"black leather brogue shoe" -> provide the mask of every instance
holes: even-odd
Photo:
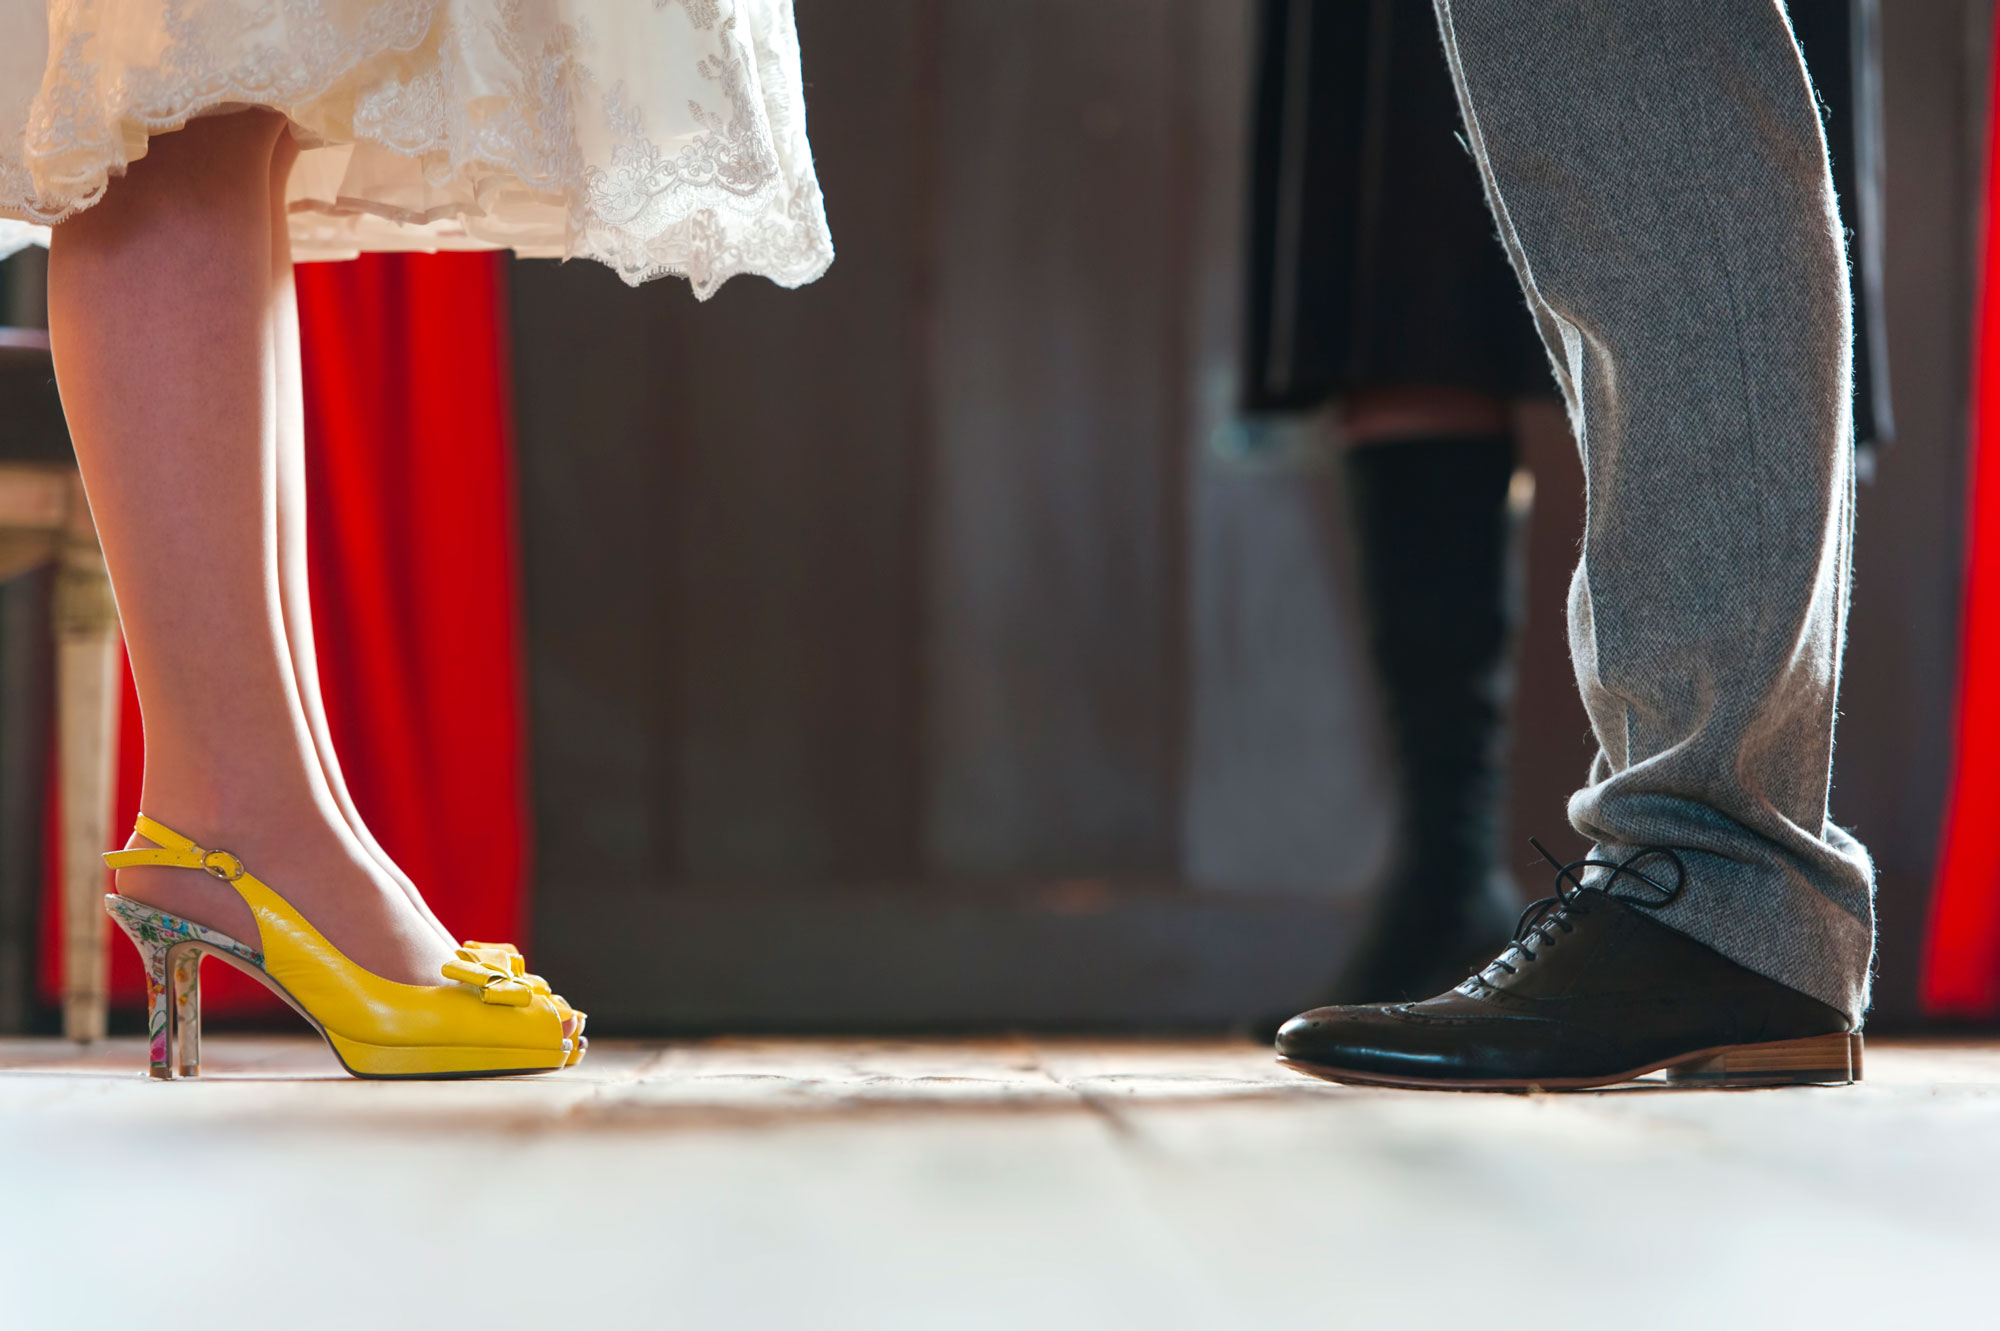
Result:
[[[1510,945],[1484,969],[1442,995],[1414,1003],[1316,1008],[1289,1020],[1277,1035],[1282,1060],[1302,1072],[1340,1082],[1428,1089],[1584,1089],[1622,1083],[1663,1069],[1671,1082],[1713,1086],[1840,1084],[1860,1079],[1862,1042],[1841,1011],[1758,974],[1653,919],[1650,913],[1678,896],[1686,884],[1686,867],[1670,849],[1646,848],[1620,863],[1587,860],[1558,866],[1556,894],[1528,908]],[[1606,871],[1586,887],[1578,872],[1594,868]]]

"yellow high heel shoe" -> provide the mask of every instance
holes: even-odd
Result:
[[[508,971],[537,993],[548,997],[566,1023],[574,1021],[570,1031],[572,1047],[566,1066],[575,1066],[588,1050],[588,1041],[583,1036],[588,1014],[568,1004],[562,996],[554,993],[548,982],[539,975],[526,972],[524,955],[513,944],[505,942],[493,943],[464,940],[459,944],[462,950],[473,955],[468,959]]]
[[[107,910],[142,954],[148,979],[152,1077],[164,1079],[199,1075],[199,966],[204,956],[215,956],[265,984],[323,1035],[344,1067],[355,1076],[426,1078],[493,1076],[555,1071],[567,1065],[571,1051],[556,1004],[521,980],[510,966],[495,966],[464,950],[443,968],[445,984],[426,986],[390,982],[350,961],[268,885],[251,875],[237,857],[226,850],[208,850],[142,814],[134,830],[156,846],[111,852],[103,857],[111,868],[162,866],[200,869],[232,886],[253,913],[261,947],[244,942],[119,895],[106,896]]]

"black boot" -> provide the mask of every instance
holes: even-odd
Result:
[[[1510,937],[1520,907],[1517,889],[1495,860],[1505,818],[1505,740],[1513,684],[1510,650],[1518,598],[1509,492],[1514,468],[1514,442],[1506,436],[1405,440],[1355,447],[1346,456],[1373,660],[1388,704],[1389,735],[1400,782],[1399,860],[1382,890],[1351,961],[1329,997],[1334,1002],[1388,1002],[1422,997],[1454,984],[1492,956]]]
[[[1681,858],[1668,848],[1645,848],[1618,863],[1584,861],[1558,868],[1556,894],[1531,908],[1515,943],[1448,992],[1420,1002],[1318,1008],[1291,1019],[1278,1031],[1277,1050],[1295,1068],[1332,1081],[1426,1089],[1583,1089],[1622,1082],[1664,1068],[1670,1080],[1709,1086],[1845,1084],[1861,1077],[1862,1038],[1838,1009],[1754,972],[1652,918],[1652,912],[1700,884],[1689,884]]]

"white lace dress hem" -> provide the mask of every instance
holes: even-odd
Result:
[[[288,197],[295,258],[331,260],[373,250],[511,249],[526,256],[599,259],[631,284],[679,273],[703,299],[740,272],[796,287],[821,275],[834,253],[806,136],[798,46],[789,0],[113,0],[0,0],[0,254],[47,237],[47,227],[94,203],[155,136],[203,115],[256,105],[284,112],[304,146]]]

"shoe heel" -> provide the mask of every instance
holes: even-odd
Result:
[[[153,998],[154,986],[149,974],[149,1032],[152,1028],[151,1003],[166,1009],[166,1052],[168,1067],[163,1071],[156,1060],[149,1069],[153,1077],[197,1078],[200,1074],[201,1011],[200,998],[200,969],[204,954],[199,944],[183,943],[168,947],[165,952],[166,981],[163,994]]]
[[[1861,1080],[1863,1039],[1859,1031],[1803,1039],[1730,1046],[1665,1070],[1668,1081],[1680,1084],[1715,1087],[1741,1087],[1846,1084]]]
[[[107,911],[139,952],[147,983],[150,1074],[153,1078],[199,1077],[200,1011],[200,964],[203,956],[198,945],[179,932],[189,926],[175,917],[116,896],[107,897]]]
[[[262,954],[233,938],[116,894],[105,896],[106,911],[139,951],[147,979],[150,1076],[157,1079],[192,1078],[200,1075],[200,968],[203,956],[212,951],[262,971]]]

